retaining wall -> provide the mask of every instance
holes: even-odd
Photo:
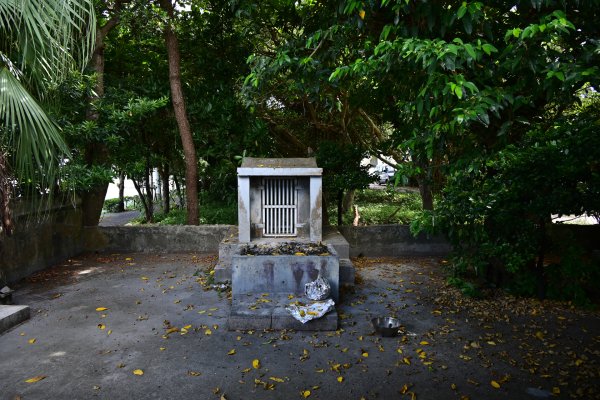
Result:
[[[339,227],[339,231],[346,239],[349,243],[350,247],[350,257],[364,256],[369,257],[394,256],[415,256],[446,255],[451,251],[451,247],[443,237],[437,236],[430,236],[422,234],[415,237],[411,234],[408,226],[404,225],[374,225],[372,226],[345,226]]]
[[[161,253],[170,252],[184,252],[217,253],[219,248],[219,244],[231,227],[231,225],[166,226],[137,226],[91,227],[85,228],[83,242],[86,251],[111,252],[120,252],[124,253],[133,252]]]
[[[82,241],[82,214],[81,209],[72,204],[56,205],[47,210],[45,219],[38,223],[33,221],[27,222],[28,215],[24,214],[15,218],[15,230],[11,236],[0,235],[0,284],[5,280],[10,283],[23,278],[54,264],[61,262],[83,251],[84,247]]]

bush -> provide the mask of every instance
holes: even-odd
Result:
[[[117,198],[115,199],[108,199],[104,201],[103,210],[104,212],[109,213],[116,213],[120,211],[118,210],[119,204],[119,199]]]
[[[419,214],[422,209],[420,195],[417,193],[399,193],[391,187],[385,190],[365,189],[356,191],[354,200],[354,204],[358,207],[360,218],[359,224],[364,225],[391,224],[409,224]],[[328,209],[329,217],[329,221],[331,225],[337,224],[336,213],[337,209],[335,204],[330,204]],[[343,216],[343,225],[352,225],[355,215],[353,209],[346,211]]]

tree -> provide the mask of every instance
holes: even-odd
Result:
[[[43,103],[48,100],[51,90],[75,68],[85,66],[93,48],[95,37],[95,16],[92,0],[0,0],[0,81],[0,132],[1,146],[0,153],[8,153],[0,157],[1,185],[0,220],[2,231],[11,233],[9,202],[13,185],[6,180],[9,171],[37,197],[44,192],[49,200],[55,188],[59,162],[68,154],[68,150],[55,123],[46,114]]]
[[[175,21],[174,8],[173,3],[169,0],[160,0],[160,7],[166,12],[167,16],[164,28],[164,37],[168,55],[169,65],[169,78],[171,90],[171,98],[180,135],[185,159],[186,194],[187,224],[192,225],[198,225],[199,221],[198,198],[198,165],[196,151],[191,128],[186,111],[183,91],[181,81],[181,74],[179,44],[174,26]]]

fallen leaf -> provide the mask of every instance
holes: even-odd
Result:
[[[258,359],[254,359],[252,362],[252,365],[254,369],[259,369],[261,366],[260,361]]]
[[[276,377],[270,377],[269,379],[273,381],[281,383],[284,382],[284,379]]]
[[[429,345],[429,342],[425,341],[422,341],[418,344],[423,345]]]
[[[144,374],[143,370],[139,369],[135,369],[137,370],[133,370],[133,374],[136,375],[140,376]]]
[[[36,339],[34,338],[30,339],[28,341],[29,344],[34,344],[36,341]]]
[[[301,392],[302,397],[304,398],[308,398],[311,394],[310,390],[305,390]]]
[[[500,387],[500,384],[494,380],[493,379],[490,383],[492,387],[496,388],[497,389],[501,388]]]
[[[200,376],[201,374],[200,372],[194,371],[188,371],[187,374],[191,376]]]
[[[337,379],[338,382],[341,383],[343,382],[344,378],[343,376],[338,376]]]
[[[99,312],[108,310],[108,308],[104,307],[100,307],[96,308],[97,309],[95,310]]]
[[[362,355],[363,357],[368,358],[369,354],[368,352],[363,352]]]
[[[226,354],[231,355],[233,355],[237,352],[235,351],[237,350],[233,349],[231,350]]]
[[[210,329],[206,329],[204,333],[206,335],[212,335],[212,331]]]
[[[107,333],[107,335],[111,335],[112,334],[112,330],[108,330]]]
[[[34,383],[42,380],[46,378],[46,376],[44,375],[39,375],[25,380],[26,383]]]
[[[103,330],[107,327],[103,324],[99,324],[97,325],[100,330]]]

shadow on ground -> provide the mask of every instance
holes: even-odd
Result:
[[[15,300],[32,308],[32,319],[0,335],[0,398],[5,399],[222,399],[481,399],[598,398],[600,322],[599,313],[579,311],[562,304],[520,299],[496,292],[485,300],[470,300],[446,285],[439,259],[356,259],[357,285],[341,295],[339,331],[313,333],[286,331],[226,331],[226,322],[230,306],[229,293],[206,289],[217,257],[210,255],[176,254],[172,255],[119,254],[82,256],[30,277],[18,285]],[[396,315],[403,323],[402,334],[392,339],[375,336],[369,319],[382,315]]]

